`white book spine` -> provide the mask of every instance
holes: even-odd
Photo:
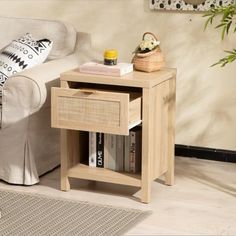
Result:
[[[136,149],[135,144],[136,146],[135,141],[136,137],[135,137],[136,135],[134,131],[131,131],[130,134],[130,171],[131,173],[135,173],[135,160],[136,153],[135,151]]]
[[[89,132],[89,166],[94,167],[96,167],[96,133],[94,132]]]
[[[104,134],[104,168],[109,168],[109,146],[110,148],[109,139],[109,134]]]

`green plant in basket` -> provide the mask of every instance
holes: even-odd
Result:
[[[159,48],[160,42],[161,41],[157,40],[156,36],[153,34],[149,32],[148,32],[146,33],[145,33],[142,40],[133,53],[146,53],[154,50]]]
[[[160,42],[155,34],[154,34],[150,32],[147,32],[143,34],[142,40],[136,48],[134,52],[135,54],[132,60],[135,69],[140,71],[149,72],[157,71],[164,67],[165,65],[165,60],[160,48]]]

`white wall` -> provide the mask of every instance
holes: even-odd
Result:
[[[145,31],[149,31],[157,33],[161,40],[163,52],[166,56],[167,66],[178,68],[177,87],[176,143],[181,144],[236,150],[236,63],[228,66],[222,69],[218,67],[211,68],[210,65],[215,62],[224,55],[222,49],[231,49],[235,45],[236,34],[231,39],[227,38],[222,44],[219,33],[211,27],[205,33],[203,30],[205,19],[203,19],[199,13],[188,13],[166,12],[150,11],[148,5],[148,0],[9,0],[7,1],[1,0],[0,5],[1,15],[10,16],[40,18],[54,19],[67,21],[73,24],[77,30],[87,32],[91,34],[94,51],[98,53],[102,58],[102,53],[105,48],[117,48],[120,54],[120,61],[130,61],[132,57],[132,52],[140,40],[142,35]]]

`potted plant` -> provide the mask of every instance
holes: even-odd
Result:
[[[165,65],[164,57],[161,51],[160,46],[160,42],[156,36],[156,35],[150,32],[147,32],[143,34],[142,40],[140,43],[136,48],[134,52],[135,56],[133,57],[132,62],[134,64],[134,68],[137,70],[147,72],[151,72],[159,70]]]

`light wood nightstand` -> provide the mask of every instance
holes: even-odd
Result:
[[[176,69],[164,69],[158,72],[148,73],[135,71],[122,77],[116,77],[88,74],[81,73],[75,70],[63,73],[60,78],[61,84],[61,88],[52,88],[52,127],[61,128],[61,189],[65,191],[70,190],[69,177],[99,181],[141,187],[141,201],[146,203],[150,202],[151,188],[152,181],[165,174],[165,181],[167,185],[173,185],[174,181],[174,158],[175,102],[176,80]],[[122,173],[103,168],[90,167],[85,164],[88,160],[88,131],[108,133],[123,135],[129,135],[129,129],[140,123],[142,126],[142,155],[141,174]]]

